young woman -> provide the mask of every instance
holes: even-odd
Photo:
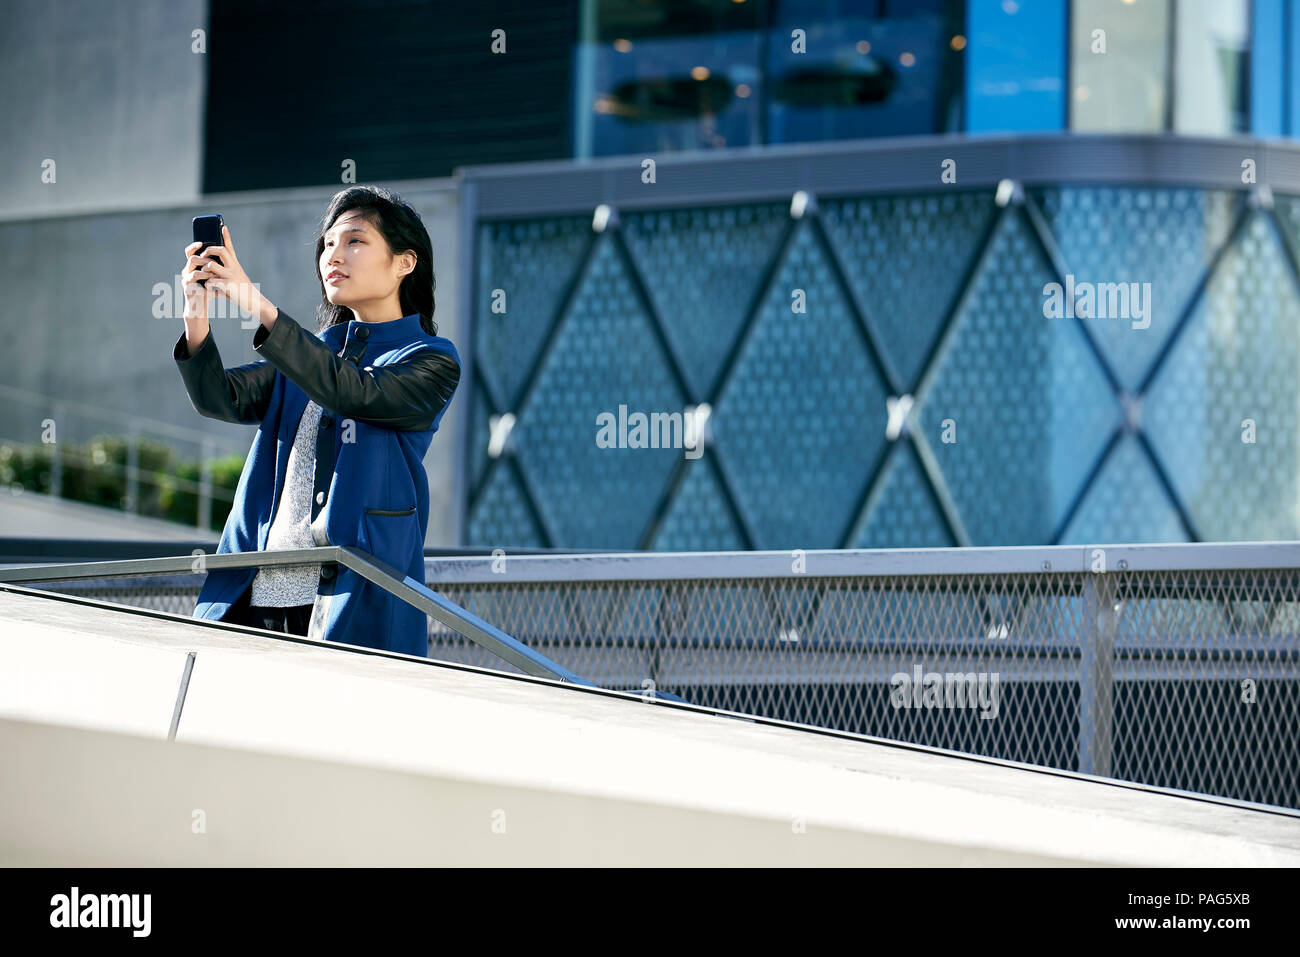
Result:
[[[334,195],[325,213],[316,245],[316,274],[322,290],[316,334],[310,333],[258,291],[238,261],[228,228],[223,243],[198,255],[198,243],[186,247],[184,331],[172,351],[193,407],[202,415],[228,422],[260,423],[219,544],[218,553],[334,545],[355,546],[423,582],[423,545],[428,523],[428,485],[422,460],[459,381],[459,356],[451,341],[436,335],[431,241],[418,214],[395,193],[372,187],[352,187]],[[209,571],[193,615],[421,656],[427,655],[426,615],[343,566],[297,565]],[[209,330],[208,306],[216,295],[226,298],[260,320],[251,344],[263,360],[225,369]]]

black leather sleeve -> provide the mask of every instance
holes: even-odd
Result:
[[[211,331],[193,355],[189,355],[185,334],[183,331],[172,351],[191,402],[196,411],[203,416],[233,423],[259,423],[265,416],[277,373],[276,367],[266,360],[224,368]]]
[[[395,430],[426,431],[449,401],[459,379],[460,367],[453,357],[430,350],[422,351],[407,359],[384,366],[360,368],[334,354],[322,340],[307,331],[281,310],[269,332],[260,323],[254,335],[253,347],[318,404],[340,416]]]

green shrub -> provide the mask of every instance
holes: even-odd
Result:
[[[129,440],[123,437],[101,435],[70,450],[64,461],[62,494],[65,498],[108,507],[126,508],[127,474]],[[138,503],[136,511],[144,516],[159,517],[163,514],[159,502],[158,475],[166,473],[171,465],[173,450],[165,444],[144,439],[136,439],[138,454],[136,466],[142,473],[137,482]]]
[[[52,458],[51,451],[54,446],[38,443],[26,444],[4,443],[0,445],[0,487],[20,487],[30,491],[48,492],[50,488]]]
[[[85,443],[0,443],[0,488],[19,486],[25,489],[48,494],[53,491],[52,474],[56,449],[62,469],[62,494],[64,498],[123,510],[127,504],[127,462],[130,439],[119,436],[100,435]],[[200,481],[200,463],[194,460],[176,461],[173,450],[165,443],[137,438],[138,514],[194,525],[198,520],[198,492],[180,483]],[[232,497],[244,465],[244,456],[230,455],[210,461],[213,491],[211,529],[221,530],[230,511],[230,501],[218,496],[222,488]]]
[[[169,476],[164,479],[161,500],[164,516],[170,520],[187,524],[198,524],[199,497],[195,491],[173,480],[177,479],[198,484],[201,478],[200,464],[195,460],[176,464]],[[222,529],[228,515],[235,490],[245,463],[245,457],[234,454],[210,460],[211,481],[213,490],[211,517],[211,528],[218,531]],[[218,494],[218,490],[225,490],[227,497],[223,498]]]

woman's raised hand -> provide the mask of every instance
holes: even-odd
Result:
[[[197,267],[190,272],[191,280],[201,279],[206,281],[204,286],[198,288],[226,299],[235,304],[246,313],[257,315],[263,298],[238,261],[228,227],[223,224],[222,229],[224,244],[219,246],[211,246],[200,256],[191,254],[188,263]],[[198,248],[196,243],[186,247],[187,253]],[[188,311],[189,293],[187,285],[186,291]]]
[[[210,286],[200,285],[198,280],[204,277],[195,273],[207,263],[206,256],[199,256],[198,251],[202,244],[197,241],[185,246],[186,265],[181,275],[185,300],[184,319],[195,319],[200,318],[207,320],[209,312],[208,305],[216,293]]]

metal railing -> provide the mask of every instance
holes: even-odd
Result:
[[[1300,542],[939,549],[455,556],[426,558],[426,585],[394,574],[390,589],[429,613],[431,659],[540,675],[533,655],[578,673],[597,687],[683,699],[697,706],[1152,786],[1288,808],[1300,805]],[[82,595],[189,613],[202,575],[172,575],[129,584],[108,579],[111,566],[135,572],[187,571],[191,558],[86,564],[77,575]],[[522,663],[501,654],[495,643],[460,625],[465,619],[530,649]],[[259,563],[293,563],[328,550],[260,553]],[[336,557],[363,574],[373,563],[352,549],[339,549]],[[207,555],[209,567],[246,567],[249,557]],[[22,571],[26,582],[51,577],[42,566]],[[15,569],[0,569],[0,581],[13,581]]]
[[[601,683],[640,684],[676,693],[693,704],[1145,784],[1294,808],[1300,803],[1300,543],[865,550],[434,558],[425,575],[445,595]],[[433,636],[432,656],[472,664],[480,654],[453,636]]]
[[[92,591],[119,577],[169,576],[165,581],[153,583],[166,589],[189,588],[209,570],[251,568],[310,563],[345,566],[435,620],[463,639],[528,675],[584,685],[592,684],[576,674],[524,645],[487,621],[447,600],[424,584],[357,548],[342,546],[321,547],[238,553],[210,554],[204,553],[188,556],[47,565],[12,566],[0,568],[0,583],[65,583],[75,581],[91,584]]]

